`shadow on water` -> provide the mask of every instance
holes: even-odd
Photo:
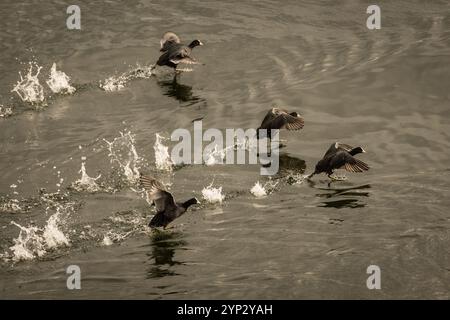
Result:
[[[359,190],[364,190],[372,188],[370,184],[364,184],[366,185],[348,187],[338,188],[338,186],[333,187],[332,183],[329,188],[316,187],[316,183],[313,181],[307,180],[310,187],[320,190],[327,191],[324,193],[320,193],[316,194],[316,197],[327,199],[331,200],[324,201],[319,203],[318,207],[331,208],[361,208],[366,206],[366,203],[360,200],[370,196],[370,192],[362,192]],[[346,197],[343,199],[334,200],[336,197]]]
[[[169,268],[177,265],[182,265],[185,263],[175,260],[174,258],[176,251],[182,249],[187,243],[183,240],[181,240],[183,234],[179,232],[161,231],[155,230],[151,237],[151,252],[147,254],[149,257],[150,268],[147,273],[147,278],[155,278],[179,275]]]
[[[304,174],[306,167],[306,162],[300,158],[294,157],[286,153],[281,153],[279,156],[279,167],[278,172],[275,177],[276,179],[289,178],[295,179],[294,176]],[[269,163],[261,165],[266,168],[269,168],[272,164],[270,161]]]
[[[182,84],[178,82],[178,77],[176,74],[173,79],[165,80],[157,80],[158,85],[162,88],[164,92],[163,94],[167,96],[172,97],[179,101],[181,103],[187,103],[188,106],[199,102],[204,102],[206,101],[202,98],[193,94],[192,86]]]

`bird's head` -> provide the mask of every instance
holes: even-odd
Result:
[[[358,147],[353,148],[350,152],[351,155],[355,155],[361,153],[366,153],[366,152],[363,148],[358,146]]]
[[[203,46],[203,44],[200,40],[196,39],[197,40],[193,40],[189,45],[189,49],[190,47],[191,49],[197,46]]]
[[[190,207],[191,205],[200,204],[199,200],[198,199],[194,197],[195,198],[192,198],[183,203],[182,206],[186,208],[186,209]]]

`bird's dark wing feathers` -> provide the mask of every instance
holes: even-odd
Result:
[[[352,146],[345,144],[337,142],[335,143],[333,143],[326,152],[323,158],[325,158],[340,151],[345,151],[350,152],[353,148]]]
[[[160,41],[160,45],[161,47],[160,51],[164,52],[169,50],[174,44],[178,44],[180,43],[180,39],[175,33],[171,32],[166,32]]]
[[[289,114],[287,111],[277,108],[273,108],[267,113],[261,124],[260,129],[279,129],[298,130],[304,127],[304,120],[296,113]]]
[[[339,151],[335,153],[335,154],[330,157],[332,157],[330,161],[330,167],[333,169],[344,169],[350,172],[361,172],[369,170],[369,166],[362,161],[358,159],[355,158],[346,151]]]
[[[175,64],[183,63],[188,64],[197,64],[196,60],[190,56],[191,51],[192,50],[186,47],[182,47],[172,53],[170,57],[170,61]]]
[[[270,129],[270,127],[269,125],[271,122],[276,116],[272,109],[268,111],[268,112],[264,118],[260,126],[261,129]]]
[[[304,125],[304,119],[299,116],[294,116],[286,113],[282,113],[276,117],[271,121],[271,128],[277,129],[298,130],[302,129]]]
[[[165,190],[165,188],[160,182],[153,178],[149,176],[141,175],[140,180],[141,184],[147,192],[149,199],[154,201],[157,212],[172,211],[177,209],[175,201],[171,193]]]

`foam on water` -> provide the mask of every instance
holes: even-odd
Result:
[[[13,114],[12,107],[6,107],[2,105],[0,105],[0,118],[6,118],[12,115]]]
[[[228,148],[230,148],[230,147],[222,149],[219,149],[217,145],[215,145],[214,150],[213,150],[208,154],[207,155],[205,161],[205,165],[210,166],[212,166],[218,164],[223,164],[226,154]]]
[[[222,194],[222,187],[215,188],[213,187],[213,183],[212,183],[208,186],[202,189],[202,195],[205,200],[210,203],[222,203],[226,196]]]
[[[112,76],[99,83],[99,87],[108,92],[120,91],[125,87],[128,82],[135,79],[144,79],[148,78],[152,76],[151,66],[144,66],[142,67],[138,65],[137,67],[131,70],[121,74],[117,76]]]
[[[173,163],[170,156],[169,152],[169,148],[163,144],[164,137],[156,133],[156,140],[154,145],[155,159],[155,164],[157,169],[163,171],[172,171],[173,167]]]
[[[38,77],[42,67],[35,62],[29,62],[29,68],[27,73],[24,78],[21,72],[19,72],[20,79],[12,90],[11,92],[16,92],[23,102],[27,102],[33,104],[42,104],[45,99],[43,87],[40,83]]]
[[[13,240],[14,245],[9,248],[9,252],[2,254],[3,259],[7,261],[11,261],[15,262],[23,260],[30,260],[44,256],[48,251],[63,246],[69,246],[70,244],[68,237],[60,230],[62,223],[61,215],[66,208],[61,206],[57,208],[55,213],[49,217],[44,227],[40,228],[36,226],[22,226],[12,220],[11,224],[19,228],[19,236]]]
[[[257,181],[255,185],[251,188],[250,192],[256,197],[263,197],[267,195],[267,192],[264,186],[261,185],[259,181]]]
[[[63,72],[56,69],[56,63],[53,63],[48,80],[46,82],[50,89],[55,93],[71,94],[75,92],[76,90],[74,87],[70,85],[70,77],[68,76]]]
[[[115,138],[111,142],[105,139],[103,139],[107,144],[107,146],[109,153],[110,162],[118,165],[126,181],[131,184],[135,184],[138,180],[140,175],[140,167],[143,161],[143,160],[138,154],[136,150],[135,143],[135,135],[129,131],[127,132],[120,132],[120,136]]]
[[[86,158],[82,157],[81,169],[80,169],[79,173],[81,173],[81,178],[77,180],[72,184],[72,188],[78,191],[96,192],[100,190],[101,189],[99,185],[95,182],[101,177],[101,173],[95,178],[93,178],[88,175],[86,171],[85,162]]]
[[[7,197],[8,198],[0,198],[0,213],[4,212],[7,213],[23,213],[27,211],[27,207],[26,205],[22,205],[21,201],[18,199],[19,193],[17,190],[19,183],[20,185],[23,181],[21,180],[17,180],[17,184],[13,184],[9,186],[12,191],[12,195]]]
[[[266,182],[263,186],[259,181],[257,181],[254,186],[250,189],[250,191],[254,196],[258,198],[266,196],[272,193],[275,189],[279,182],[277,181],[270,181]]]
[[[109,236],[107,235],[105,235],[102,241],[102,245],[107,246],[109,246],[113,244],[113,242]]]

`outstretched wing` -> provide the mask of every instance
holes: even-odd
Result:
[[[157,212],[163,212],[169,210],[176,209],[175,201],[171,193],[165,190],[165,187],[157,180],[150,176],[140,175],[140,182],[141,184],[147,192],[149,199],[154,201]]]
[[[329,148],[324,155],[323,158],[327,158],[329,156],[338,152],[339,151],[345,151],[350,152],[353,148],[352,146],[338,142],[334,142]]]
[[[172,45],[181,43],[180,42],[180,39],[175,33],[171,32],[166,32],[160,41],[160,47],[162,48],[159,50],[163,52],[168,50]]]
[[[288,113],[282,113],[272,120],[271,125],[272,128],[277,129],[298,130],[302,129],[304,126],[304,121],[302,117],[296,113],[286,114]]]
[[[275,108],[270,109],[264,118],[260,126],[261,129],[270,129],[270,127],[269,125],[272,121],[277,116],[275,113]]]
[[[302,117],[296,112],[288,113],[284,110],[277,108],[272,108],[267,114],[264,119],[260,127],[262,129],[280,129],[297,130],[302,129],[304,125],[304,121]]]
[[[369,166],[367,164],[360,160],[355,158],[346,151],[339,151],[334,155],[332,157],[330,163],[330,167],[333,169],[344,169],[350,172],[361,172],[369,170]]]
[[[177,64],[183,63],[184,64],[201,64],[194,59],[194,58],[187,56],[180,59],[181,58],[175,58],[170,60],[172,63]]]

